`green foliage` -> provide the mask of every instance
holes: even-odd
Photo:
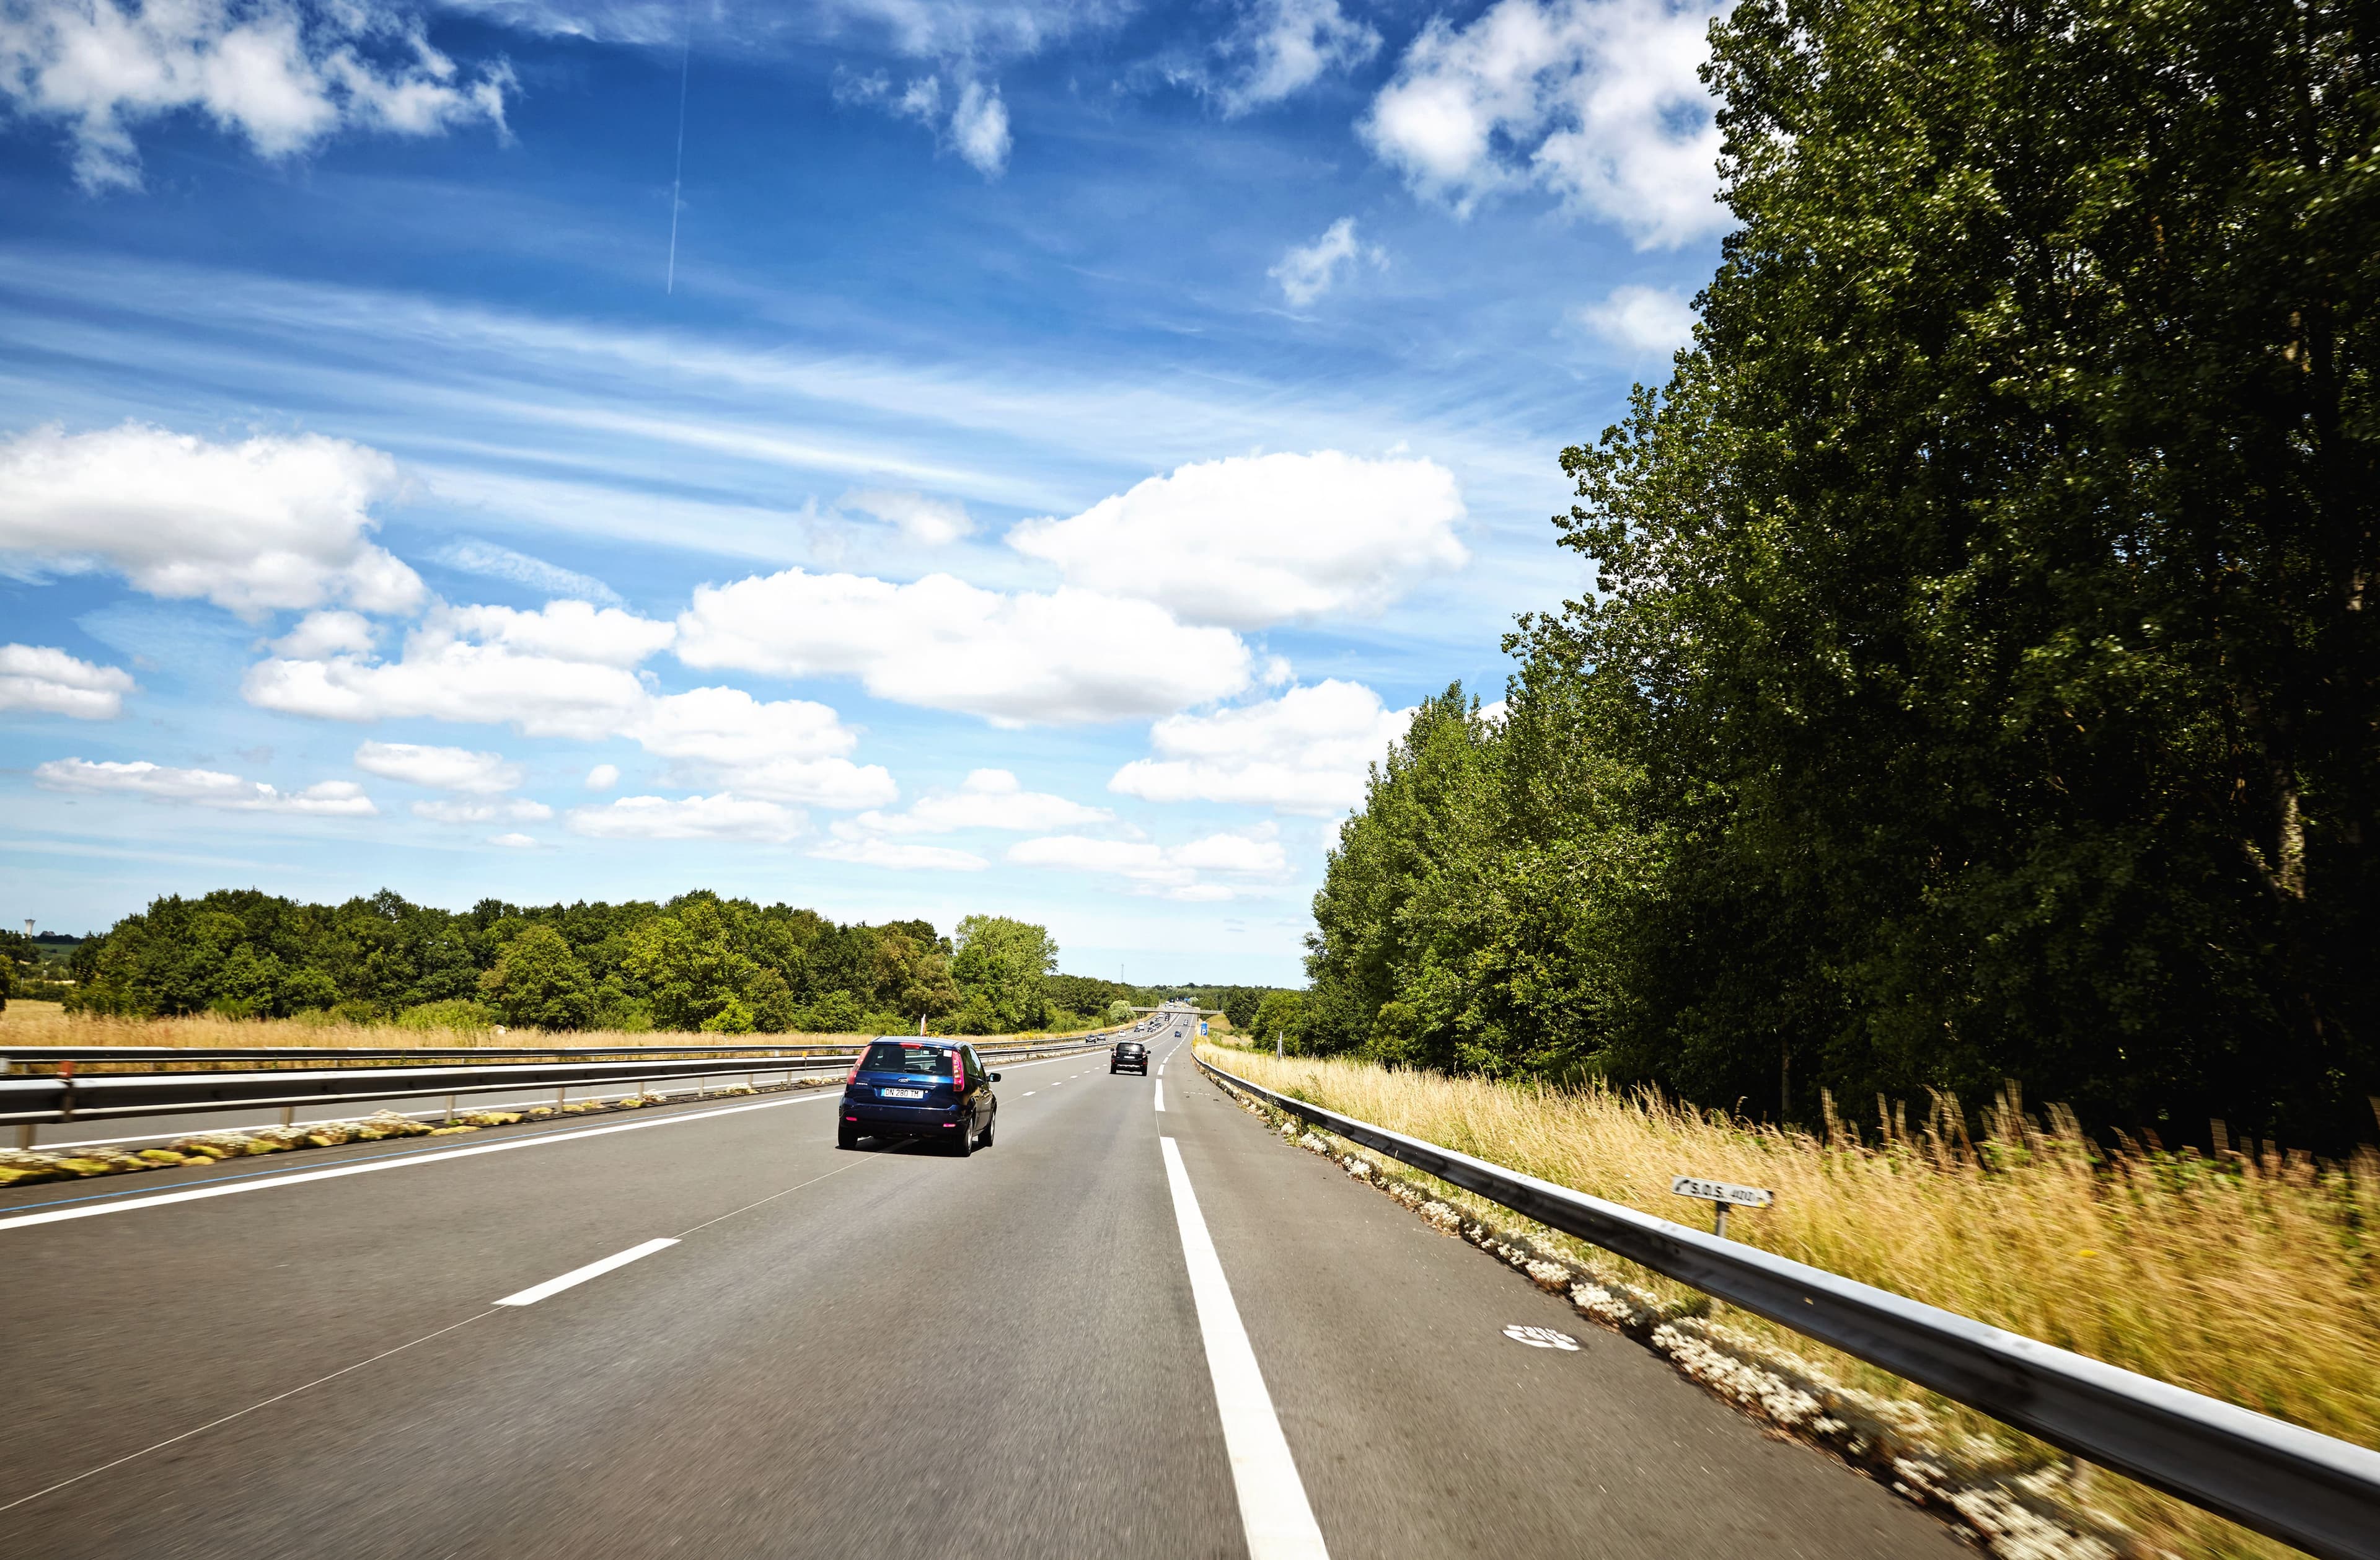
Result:
[[[572,1031],[589,1027],[597,1009],[597,993],[591,976],[559,931],[543,924],[530,924],[505,944],[494,967],[480,976],[480,989],[507,1025]]]
[[[1436,1066],[1604,1074],[1807,1119],[1821,1084],[1850,1099],[1944,1089],[1979,1099],[2010,1076],[2104,1124],[2196,1136],[2210,1115],[2317,1147],[2349,1143],[2380,1076],[2380,613],[2364,601],[2380,565],[2380,116],[2368,15],[2327,0],[2289,8],[2228,0],[2069,0],[1968,10],[1896,0],[1743,0],[1713,32],[1732,234],[1668,385],[1637,393],[1627,422],[1562,457],[1582,502],[1557,524],[1598,572],[1597,595],[1522,621],[1508,718],[1492,729],[1451,693],[1427,705],[1342,834],[1317,909],[1307,1031],[1315,1046]]]
[[[1050,1004],[1044,980],[1056,971],[1057,946],[1045,927],[1000,916],[970,915],[958,923],[950,971],[962,996],[958,1033],[1010,1032],[1041,1027]],[[962,1027],[970,1024],[989,1025],[985,1028]]]
[[[411,1022],[419,1027],[505,1025],[556,1030],[696,1029],[720,1033],[778,1032],[819,1025],[842,1032],[907,1032],[960,1006],[951,943],[922,919],[845,927],[809,910],[694,892],[669,902],[517,907],[489,898],[460,913],[415,906],[389,892],[335,906],[307,905],[251,891],[223,891],[194,899],[162,897],[102,937],[77,944],[68,958],[79,982],[62,993],[79,1010],[144,1017],[206,1012],[330,1023]],[[1002,920],[979,957],[992,972],[986,1021],[1002,1030],[1044,1015],[1038,988],[1056,950],[1038,928],[1040,963],[1019,989],[1014,969],[990,956],[1015,942]]]
[[[1272,990],[1265,993],[1251,1016],[1247,1028],[1251,1042],[1269,1043],[1279,1034],[1285,1053],[1305,1054],[1304,1022],[1305,997],[1303,993],[1287,990]]]
[[[1129,1024],[1134,1017],[1133,1008],[1134,1005],[1122,998],[1118,998],[1107,1005],[1102,1020],[1111,1027]]]

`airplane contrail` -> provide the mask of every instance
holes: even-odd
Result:
[[[690,57],[692,18],[689,5],[685,11],[686,21],[681,63],[681,89],[677,129],[675,168],[673,184],[672,219],[664,296],[674,296],[674,259],[678,231],[681,199],[687,83]]]

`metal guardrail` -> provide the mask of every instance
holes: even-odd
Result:
[[[190,1114],[230,1108],[289,1107],[599,1083],[638,1083],[731,1075],[832,1070],[856,1059],[856,1050],[838,1054],[773,1059],[755,1057],[405,1067],[383,1067],[224,1073],[194,1072],[0,1078],[0,1124],[23,1125]],[[978,1054],[990,1060],[1078,1049],[1105,1038],[1087,1036],[1001,1047],[978,1047]]]
[[[695,1042],[673,1045],[448,1047],[334,1047],[0,1046],[0,1076],[6,1076],[18,1064],[72,1062],[274,1060],[337,1062],[346,1060],[428,1059],[702,1055],[782,1057],[849,1057],[856,1054],[849,1047],[825,1044],[775,1043],[750,1040],[735,1042]],[[1087,1042],[1121,1031],[1097,1030],[1016,1044]]]
[[[2380,1452],[2313,1432],[1813,1267],[1544,1181],[1273,1091],[1216,1066],[1193,1054],[1200,1067],[1233,1089],[1368,1148],[1932,1389],[2069,1452],[2327,1560],[2380,1560]]]

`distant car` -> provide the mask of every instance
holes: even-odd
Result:
[[[1128,1069],[1137,1071],[1145,1076],[1148,1072],[1148,1057],[1147,1046],[1141,1042],[1127,1041],[1117,1043],[1111,1054],[1111,1075]]]
[[[963,1157],[993,1144],[998,1103],[991,1087],[1002,1075],[985,1069],[971,1045],[957,1042],[888,1037],[872,1042],[855,1063],[844,1091],[837,1132],[838,1149],[856,1150],[862,1139],[938,1140],[951,1152]]]

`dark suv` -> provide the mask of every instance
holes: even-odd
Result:
[[[845,1082],[836,1140],[840,1149],[855,1149],[862,1138],[938,1140],[959,1157],[993,1143],[998,1102],[990,1086],[1001,1075],[985,1070],[971,1045],[956,1042],[887,1037],[874,1042],[860,1054]]]
[[[1111,1074],[1128,1069],[1136,1071],[1146,1076],[1148,1069],[1148,1056],[1147,1045],[1137,1042],[1124,1041],[1116,1044],[1111,1054]]]

